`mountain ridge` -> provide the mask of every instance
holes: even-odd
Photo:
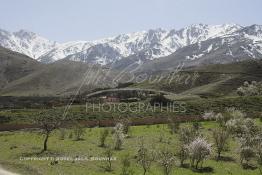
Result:
[[[87,51],[92,47],[96,49],[103,47],[105,47],[101,50],[105,50],[109,47],[110,50],[114,50],[119,56],[118,60],[143,51],[148,50],[147,59],[151,60],[169,55],[173,53],[178,49],[185,46],[206,40],[207,39],[231,33],[244,27],[237,24],[210,25],[202,24],[195,24],[178,30],[172,29],[168,30],[160,29],[151,29],[147,31],[135,32],[126,34],[122,34],[112,37],[91,41],[73,41],[64,43],[60,43],[46,39],[32,32],[24,30],[19,30],[21,31],[11,33],[0,29],[0,45],[9,49],[20,52],[40,61],[40,62],[49,63],[68,57],[75,61],[81,61],[85,62],[85,59],[82,59],[74,54],[82,55],[90,60],[99,60],[93,62],[99,64],[104,64],[115,61],[110,55],[106,54],[98,56],[93,56],[94,54],[89,55]],[[29,45],[31,41],[32,45]]]

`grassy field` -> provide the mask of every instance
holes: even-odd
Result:
[[[72,105],[69,111],[74,117],[74,119],[79,120],[102,119],[111,119],[118,116],[127,117],[152,117],[175,116],[179,116],[202,115],[206,111],[213,111],[217,112],[222,111],[226,108],[231,107],[235,107],[242,110],[246,113],[251,116],[257,117],[261,111],[262,107],[262,96],[244,97],[234,96],[230,97],[212,98],[201,98],[192,99],[190,95],[190,99],[185,99],[186,97],[177,96],[175,97],[170,97],[174,102],[176,109],[169,111],[165,108],[160,109],[156,108],[152,112],[148,101],[144,101],[125,104],[121,103],[123,109],[119,110],[103,111],[101,106],[95,104],[94,107],[90,104],[87,108],[86,105]],[[0,109],[0,123],[32,123],[32,117],[36,116],[40,111],[43,111],[43,109],[35,108],[33,109],[27,108],[25,109]],[[122,111],[126,110],[126,104],[132,112],[127,113]],[[141,103],[145,104],[140,110],[136,110]],[[114,104],[107,104],[106,107],[110,106],[114,106]],[[58,107],[58,109],[64,110],[64,107]]]
[[[55,175],[59,174],[68,175],[93,175],[114,174],[119,175],[121,171],[121,157],[125,156],[128,152],[131,156],[131,164],[134,174],[142,174],[142,169],[137,163],[135,159],[136,151],[137,153],[140,138],[142,137],[146,146],[151,149],[159,150],[166,147],[170,148],[176,154],[178,147],[178,134],[171,134],[167,125],[152,125],[150,126],[132,126],[130,132],[130,138],[125,139],[122,150],[113,152],[113,156],[116,157],[116,161],[113,161],[113,172],[106,172],[103,168],[105,161],[58,161],[58,164],[52,165],[50,160],[46,161],[30,161],[20,160],[21,157],[74,157],[103,157],[103,153],[106,148],[102,148],[98,146],[99,142],[98,138],[100,133],[103,128],[85,128],[86,133],[83,138],[83,140],[75,141],[69,138],[71,130],[66,130],[66,136],[64,140],[60,140],[60,131],[55,131],[50,138],[49,143],[49,150],[45,153],[39,153],[42,148],[43,137],[38,132],[32,131],[0,132],[0,141],[1,145],[0,150],[0,163],[4,168],[9,169],[22,174],[31,175]],[[228,174],[241,175],[255,175],[259,174],[259,169],[243,169],[240,163],[239,156],[237,150],[238,146],[237,141],[231,138],[229,146],[229,150],[222,155],[231,158],[227,161],[215,161],[215,152],[205,161],[203,166],[208,168],[210,172],[195,172],[189,168],[181,168],[179,165],[179,160],[176,161],[176,165],[173,169],[172,174],[176,175],[187,174],[185,175],[202,174],[224,175]],[[211,130],[217,126],[217,123],[210,121],[206,122],[201,122],[201,132],[212,144]],[[157,163],[153,163],[151,168],[148,174],[153,175],[158,175],[163,174],[160,167]],[[113,142],[111,134],[110,134],[106,143],[107,146],[112,145]],[[257,125],[262,125],[260,121],[256,120]],[[185,123],[181,125],[191,125],[191,123]]]

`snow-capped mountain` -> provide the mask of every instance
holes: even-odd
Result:
[[[64,43],[59,43],[51,41],[37,35],[37,34],[23,30],[13,33],[2,30],[0,30],[0,45],[14,51],[23,53],[45,63],[50,63],[65,58],[75,61],[79,61],[104,65],[110,64],[113,62],[121,60],[131,56],[140,57],[135,59],[137,62],[142,63],[148,60],[152,60],[170,55],[182,48],[192,45],[196,45],[200,48],[202,44],[200,43],[207,41],[218,41],[214,38],[221,38],[221,46],[224,46],[224,43],[231,44],[235,42],[248,41],[249,45],[241,45],[243,50],[250,55],[258,56],[255,52],[261,53],[261,47],[262,37],[261,26],[255,25],[247,27],[243,27],[235,24],[211,25],[197,24],[199,25],[192,25],[179,30],[168,30],[158,29],[132,33],[117,35],[119,36],[93,41],[75,41]],[[204,55],[217,50],[219,46],[215,43],[211,43],[204,51],[200,49],[185,56],[185,60],[194,60],[204,56]],[[233,54],[229,49],[228,54]]]
[[[3,30],[0,29],[0,45],[11,50],[22,53],[31,57],[35,59],[39,58],[40,56],[49,51],[54,47],[58,45],[57,43],[44,38],[32,32],[24,30],[22,30],[13,33]]]
[[[202,57],[204,57],[208,55],[217,53],[217,57],[220,56],[220,58],[226,55],[229,58],[234,58],[235,60],[236,61],[247,58],[253,59],[262,58],[262,26],[258,25],[251,25],[253,26],[244,27],[232,33],[228,34],[222,36],[209,39],[197,44],[197,46],[195,49],[191,49],[192,53],[192,55],[189,54],[186,58],[186,59],[193,60],[198,59]],[[218,62],[219,64],[219,60],[218,58]]]
[[[256,25],[251,25],[253,26],[244,27],[229,34],[226,34],[222,36],[216,37],[211,38],[197,43],[182,47],[172,54],[166,57],[152,61],[147,63],[142,66],[141,71],[164,70],[171,70],[181,64],[185,67],[193,66],[197,66],[205,64],[224,64],[233,62],[237,62],[247,60],[253,60],[262,59],[262,26]],[[126,65],[120,65],[123,67]]]

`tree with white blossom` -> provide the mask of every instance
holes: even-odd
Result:
[[[197,169],[199,168],[199,164],[201,168],[202,167],[204,160],[210,155],[212,150],[211,148],[211,144],[210,144],[203,138],[199,137],[197,138],[187,146],[188,151],[191,164],[191,166]]]
[[[254,81],[251,82],[245,81],[243,85],[244,86],[242,86],[237,89],[237,93],[241,96],[253,96],[262,95],[262,82],[258,82]]]
[[[114,143],[115,141],[114,148],[116,150],[120,150],[123,144],[125,138],[124,131],[124,127],[122,123],[117,123],[114,129]]]

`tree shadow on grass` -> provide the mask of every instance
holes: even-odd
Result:
[[[249,164],[245,163],[243,164],[242,165],[243,169],[250,170],[254,170],[258,168],[254,165]]]
[[[192,168],[192,171],[198,173],[214,173],[214,169],[211,167],[202,167],[204,168],[200,168],[198,169]]]
[[[181,168],[185,168],[186,169],[190,168],[190,164],[186,163],[182,164],[184,165],[180,165]]]
[[[204,167],[197,169],[193,167],[189,166],[191,165],[187,163],[182,164],[184,165],[180,165],[180,167],[186,169],[190,169],[194,172],[199,173],[214,173],[214,169],[211,167]]]
[[[221,156],[220,158],[216,158],[213,160],[217,161],[230,162],[235,162],[236,161],[233,157],[225,156]]]
[[[54,156],[53,157],[57,156],[61,156],[62,155],[61,153],[49,150],[45,151],[41,150],[34,150],[36,151],[28,152],[24,152],[18,155],[18,157],[41,157],[46,156],[46,157],[50,156],[50,157]]]
[[[73,139],[73,141],[78,142],[85,141],[85,139],[81,138],[77,139]]]

